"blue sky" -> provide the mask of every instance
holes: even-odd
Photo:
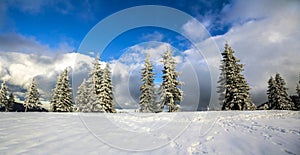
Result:
[[[49,0],[1,0],[0,5],[0,80],[8,83],[18,96],[24,96],[24,91],[32,78],[36,78],[43,98],[47,98],[56,81],[57,76],[65,67],[78,68],[72,77],[87,75],[85,70],[90,67],[87,62],[92,61],[94,56],[99,52],[103,52],[100,60],[110,63],[115,81],[116,96],[120,96],[120,101],[130,105],[130,98],[136,99],[139,91],[138,85],[132,86],[139,78],[138,71],[142,65],[143,58],[135,52],[142,54],[152,51],[153,62],[157,64],[159,73],[160,67],[159,60],[162,52],[166,50],[166,46],[172,46],[173,51],[179,51],[175,58],[179,63],[178,70],[184,72],[180,77],[185,83],[184,89],[186,93],[185,102],[195,102],[190,100],[195,91],[201,91],[200,101],[207,104],[209,96],[218,97],[214,89],[218,85],[213,83],[217,81],[221,54],[226,40],[235,51],[236,56],[241,59],[241,63],[246,64],[243,72],[251,88],[250,92],[252,100],[257,104],[264,103],[267,99],[266,92],[268,79],[278,73],[286,80],[289,94],[295,94],[295,87],[298,80],[300,61],[299,50],[300,30],[300,2],[296,0],[253,0],[249,1],[241,0],[214,0],[210,1],[204,0],[153,0],[149,1],[143,0],[112,0],[108,1],[100,0],[86,0],[82,1],[62,0],[53,1]],[[177,27],[178,31],[174,31],[165,27],[144,26],[134,28],[117,35],[113,39],[103,51],[96,49],[80,52],[84,55],[74,54],[79,48],[85,37],[99,24],[124,10],[132,7],[146,5],[155,5],[164,6],[175,9],[194,18],[185,21],[177,16],[164,19],[160,14],[164,10],[154,10],[150,21],[163,24],[170,22],[170,27]],[[93,40],[95,45],[102,44],[108,36],[122,26],[135,22],[135,17],[118,20],[95,36],[98,38]],[[130,61],[133,57],[135,62],[123,63],[118,58]],[[176,21],[182,21],[178,26]],[[139,13],[131,16],[138,17]],[[151,11],[147,15],[152,15]]]
[[[108,1],[91,0],[83,1],[56,1],[54,2],[46,0],[37,1],[29,0],[24,1],[18,0],[12,1],[1,1],[4,12],[0,32],[3,33],[17,33],[29,37],[34,37],[36,41],[42,44],[46,44],[51,48],[58,48],[61,42],[67,43],[76,50],[79,46],[81,41],[93,26],[99,22],[104,18],[126,8],[143,5],[161,5],[171,7],[183,11],[200,20],[206,20],[204,16],[208,13],[213,15],[217,15],[225,5],[230,2],[217,0],[208,2],[204,1],[160,1],[130,0],[120,1],[116,0]],[[175,43],[174,33],[158,28],[148,27],[150,28],[143,28],[130,31],[123,34],[124,38],[116,39],[112,51],[118,51],[131,45],[133,45],[141,41],[146,41],[146,39],[143,40],[143,36],[157,32],[168,35],[167,38],[171,38]],[[210,29],[210,33],[214,35],[223,34],[229,29],[227,23],[222,25],[217,24]],[[219,17],[214,17],[215,23],[218,23]],[[120,21],[121,24],[127,21]]]

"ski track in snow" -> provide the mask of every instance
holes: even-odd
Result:
[[[109,114],[53,113],[0,113],[0,154],[110,154],[190,154],[194,155],[207,154],[276,154],[297,155],[300,151],[300,112],[294,111],[236,111],[222,112],[212,111],[210,112],[188,112],[176,113],[142,114],[135,113],[125,114]]]

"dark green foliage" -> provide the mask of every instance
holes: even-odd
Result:
[[[178,80],[179,73],[175,70],[177,65],[168,47],[168,51],[164,53],[163,58],[164,69],[163,70],[163,81],[160,87],[160,94],[161,104],[160,102],[161,107],[168,106],[169,108],[169,112],[174,112],[179,111],[180,103],[183,99],[183,93],[181,89],[179,88],[183,83],[179,81]]]
[[[287,92],[287,88],[285,86],[286,84],[284,80],[280,75],[278,72],[275,76],[275,79],[273,79],[273,77],[270,78],[268,82],[268,88],[267,93],[268,97],[269,109],[284,110],[292,110],[294,106]]]
[[[228,44],[226,42],[224,52],[222,53],[223,59],[221,63],[221,70],[220,81],[219,79],[220,86],[218,91],[220,94],[220,98],[223,103],[222,104],[222,110],[255,110],[256,106],[251,101],[249,92],[250,88],[247,83],[246,79],[244,77],[241,73],[243,70],[243,64],[239,64],[240,60],[238,59],[234,56],[234,52]]]
[[[51,108],[51,111],[56,112],[71,112],[74,110],[72,96],[72,90],[70,85],[69,74],[67,67],[63,72],[63,73],[59,75],[56,85],[56,86],[53,91],[51,103],[50,101]]]

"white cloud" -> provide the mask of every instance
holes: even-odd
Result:
[[[142,36],[142,40],[149,41],[162,41],[164,39],[164,35],[156,31],[153,33],[149,34],[145,34]]]
[[[210,37],[209,33],[208,32],[204,26],[205,25],[203,25],[195,19],[192,19],[182,26],[182,30],[184,35],[188,36],[193,42],[197,42],[201,41]]]
[[[300,62],[299,52],[300,46],[298,42],[300,39],[300,33],[299,29],[300,25],[300,13],[299,15],[300,5],[295,1],[270,1],[235,1],[229,6],[225,6],[224,20],[234,23],[230,30],[223,35],[211,37],[223,52],[225,41],[228,41],[230,45],[236,51],[235,55],[242,60],[240,62],[246,64],[244,73],[252,89],[251,91],[252,97],[256,104],[260,104],[266,100],[267,79],[279,71],[286,80],[290,95],[294,93],[295,87],[298,77]],[[213,46],[215,46],[206,40],[198,42],[197,45],[202,51],[211,51]],[[210,56],[205,59],[212,64],[213,67],[218,67],[220,55]],[[192,48],[190,52],[186,50],[186,54],[191,54]],[[193,29],[197,34],[197,26]],[[193,34],[192,30],[189,34]]]
[[[83,71],[78,70],[81,69],[85,70],[90,68],[82,68],[81,66],[87,65],[92,59],[90,57],[75,53],[71,53],[63,54],[52,56],[43,56],[36,54],[9,52],[0,52],[0,79],[6,81],[11,85],[17,86],[21,89],[27,89],[28,86],[33,78],[36,78],[41,95],[42,93],[42,98],[49,98],[50,96],[49,94],[53,88],[55,83],[57,79],[58,74],[62,72],[64,68],[69,68],[73,70],[76,68],[76,76]],[[74,67],[75,62],[76,62],[76,66]]]

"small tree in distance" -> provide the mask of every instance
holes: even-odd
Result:
[[[86,112],[88,111],[87,106],[87,105],[89,98],[89,92],[87,90],[86,81],[85,78],[79,87],[77,91],[76,102],[77,111],[82,112]]]
[[[13,93],[11,92],[9,96],[8,103],[8,109],[7,107],[8,111],[12,111],[13,109],[15,100],[14,97]]]
[[[1,85],[0,94],[0,107],[1,111],[6,111],[7,103],[8,105],[7,92],[7,88],[6,83],[4,80]]]
[[[24,103],[25,111],[25,112],[30,111],[35,111],[41,109],[41,105],[42,105],[40,101],[39,100],[39,93],[34,79],[33,79],[28,89],[26,94]]]

